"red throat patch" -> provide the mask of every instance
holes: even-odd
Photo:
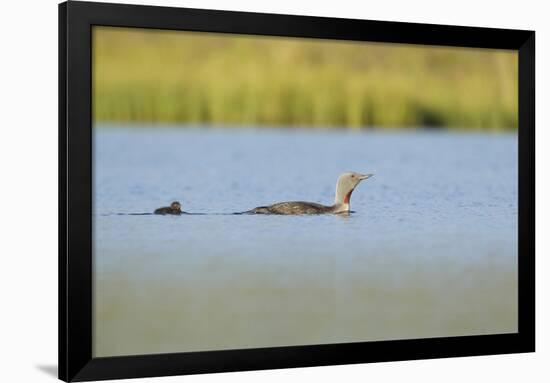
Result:
[[[344,204],[349,204],[352,192],[354,191],[352,190],[345,196],[344,200]]]

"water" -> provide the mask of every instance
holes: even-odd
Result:
[[[517,135],[434,132],[370,132],[279,130],[122,127],[100,127],[94,129],[94,356],[106,356],[281,346],[517,332]],[[302,200],[332,204],[337,176],[346,170],[376,174],[359,185],[351,199],[352,214],[348,216],[257,216],[228,214],[279,201]],[[186,211],[205,215],[162,216],[121,214],[149,212],[178,199]]]

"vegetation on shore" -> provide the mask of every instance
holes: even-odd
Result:
[[[517,129],[517,53],[511,51],[319,40],[102,27],[93,27],[93,117],[95,122],[252,125],[317,126],[360,128],[374,126],[383,128],[430,127],[494,130]]]

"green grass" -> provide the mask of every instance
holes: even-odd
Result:
[[[286,38],[278,38],[101,27],[95,27],[93,33],[93,116],[95,122],[249,125],[317,126],[361,128],[374,126],[386,128],[420,126],[492,130],[517,129],[517,53],[512,51],[348,42]]]

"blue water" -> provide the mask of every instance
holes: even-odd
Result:
[[[360,132],[313,130],[169,128],[97,126],[94,130],[94,355],[101,356],[331,343],[375,340],[517,332],[517,135],[505,134],[455,133],[432,131]],[[230,215],[253,207],[286,200],[301,200],[332,204],[337,176],[345,170],[376,174],[359,185],[351,198],[351,216],[268,216]],[[150,212],[177,199],[186,211],[203,215],[162,216],[125,214]]]

